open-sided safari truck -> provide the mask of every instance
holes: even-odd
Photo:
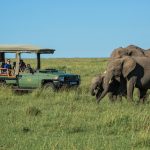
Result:
[[[67,87],[78,86],[80,83],[80,76],[78,75],[72,74],[68,74],[64,72],[53,68],[45,69],[41,69],[41,57],[40,59],[41,54],[53,54],[55,50],[46,48],[42,49],[35,46],[31,46],[25,45],[26,46],[16,45],[0,45],[0,61],[2,65],[6,60],[5,57],[6,52],[7,53],[14,53],[16,54],[15,67],[11,69],[7,69],[1,66],[0,71],[0,83],[11,85],[12,85],[15,90],[31,90],[37,88],[45,87],[46,88],[52,88],[53,90],[58,89],[59,89],[64,86]],[[35,53],[37,56],[37,68],[31,71],[24,69],[24,71],[20,71],[20,66],[21,54],[24,53]]]

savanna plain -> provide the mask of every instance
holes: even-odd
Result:
[[[107,63],[107,59],[97,58],[71,58],[62,59],[42,59],[42,68],[57,68],[71,73],[80,74],[81,76],[81,84],[77,89],[63,90],[56,92],[45,90],[37,89],[31,93],[22,94],[22,95],[14,93],[9,87],[1,87],[0,92],[0,150],[106,150],[129,150],[133,149],[138,150],[150,150],[150,99],[144,104],[138,104],[137,101],[136,90],[134,93],[134,103],[130,103],[125,99],[113,103],[109,101],[107,96],[97,105],[95,98],[90,95],[89,89],[92,77],[101,73],[105,70]],[[29,59],[24,62],[29,63],[33,66],[35,65],[35,59]]]

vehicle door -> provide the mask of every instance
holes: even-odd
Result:
[[[19,74],[18,79],[18,83],[19,87],[26,88],[35,88],[39,87],[39,75],[37,73],[31,74],[33,73],[21,73],[23,74]]]

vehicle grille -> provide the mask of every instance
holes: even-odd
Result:
[[[63,79],[66,81],[76,81],[77,80],[77,76],[67,76]]]

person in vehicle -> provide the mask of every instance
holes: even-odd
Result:
[[[27,64],[25,71],[27,73],[33,73],[34,72],[33,69],[32,69],[30,64]]]
[[[10,59],[7,59],[6,63],[4,64],[3,68],[9,69],[13,68],[11,66]]]
[[[1,74],[2,74],[6,71],[3,70],[5,63],[6,62],[2,62],[1,65],[2,70],[1,68]]]
[[[6,62],[3,66],[4,69],[2,73],[6,74],[4,73],[6,73],[10,75],[11,75],[11,70],[8,69],[12,69],[10,61],[10,59],[6,59],[8,60]]]
[[[24,72],[24,71],[26,67],[26,66],[25,62],[21,59],[19,63],[19,68],[20,72]]]

